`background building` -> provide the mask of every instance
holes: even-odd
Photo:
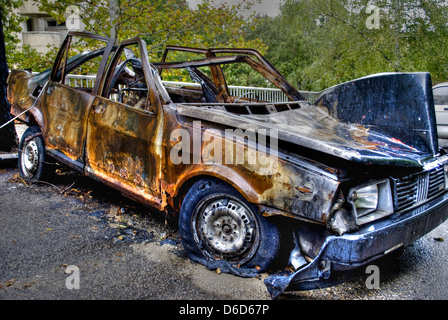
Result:
[[[18,9],[17,13],[27,18],[27,20],[21,24],[22,31],[19,37],[23,45],[28,45],[37,50],[38,52],[45,53],[49,51],[49,46],[53,45],[59,48],[62,43],[69,30],[82,30],[82,25],[79,18],[76,13],[77,8],[69,8],[67,11],[67,21],[59,24],[54,18],[47,14],[40,12],[36,1],[24,1],[23,6]]]

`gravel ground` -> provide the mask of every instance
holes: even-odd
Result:
[[[0,300],[214,300],[271,300],[263,281],[267,273],[258,278],[246,279],[209,270],[202,266],[192,262],[186,256],[180,243],[176,224],[166,220],[163,214],[155,212],[124,197],[120,193],[70,171],[62,170],[45,183],[27,185],[18,177],[17,168],[4,166],[0,168],[0,277]],[[278,300],[441,300],[446,300],[448,291],[448,223],[445,223],[409,247],[398,251],[376,262],[380,272],[380,289],[368,289],[366,285],[366,269],[358,269],[347,281],[329,288],[299,292],[289,292],[281,295]],[[67,273],[70,265],[79,270],[79,289],[68,290],[72,273]]]

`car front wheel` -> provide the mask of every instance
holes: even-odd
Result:
[[[180,215],[180,222],[179,229],[183,244],[191,259],[207,264],[207,262],[226,261],[233,266],[246,270],[261,272],[265,271],[278,255],[280,244],[280,238],[277,226],[264,217],[258,214],[255,206],[247,202],[238,191],[224,182],[214,179],[204,179],[195,183],[188,192],[182,204]]]

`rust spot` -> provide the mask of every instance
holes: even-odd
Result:
[[[374,142],[368,141],[367,139],[369,136],[369,129],[364,126],[360,125],[353,126],[357,129],[351,131],[351,138],[355,141],[363,145],[364,145],[365,149],[370,150],[374,150],[378,148],[379,144]]]
[[[115,172],[115,168],[114,164],[110,162],[108,165],[108,170],[112,173],[114,173]]]
[[[143,192],[145,188],[144,181],[141,175],[139,174],[137,174],[135,180],[134,178],[134,183],[136,187],[139,191]]]
[[[297,190],[303,193],[307,193],[308,194],[312,193],[312,190],[308,189],[309,188],[300,187],[296,187]]]
[[[122,168],[121,170],[120,168],[120,175],[123,179],[127,180],[128,178],[128,170],[126,168]]]
[[[333,174],[337,174],[338,172],[338,170],[333,168],[332,168],[329,167],[325,168],[325,170]]]
[[[161,180],[161,185],[163,192],[167,193],[168,195],[173,196],[175,195],[175,190],[176,186],[174,184],[170,184],[165,180]]]
[[[328,215],[325,213],[323,213],[320,220],[323,224],[324,223],[327,221]]]

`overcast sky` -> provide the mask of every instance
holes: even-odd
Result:
[[[280,3],[284,0],[255,0],[256,3],[253,8],[256,12],[263,14],[267,14],[271,16],[274,16],[278,14],[279,10],[279,7]],[[222,3],[226,3],[230,5],[237,4],[242,2],[242,0],[210,0],[211,3],[221,4]],[[203,1],[201,0],[186,0],[193,6],[194,6]]]

